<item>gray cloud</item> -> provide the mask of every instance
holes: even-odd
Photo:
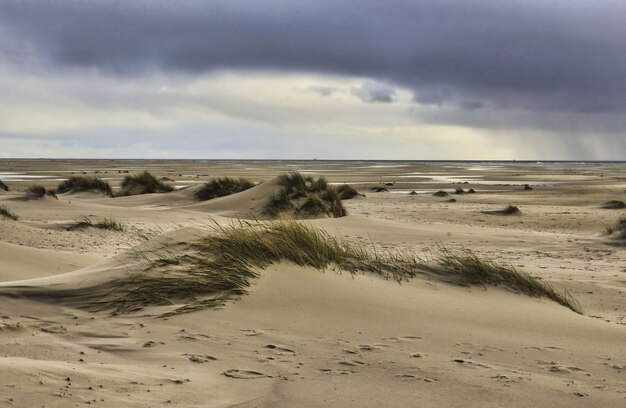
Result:
[[[454,107],[460,110],[514,110],[593,114],[622,113],[626,110],[626,24],[626,3],[618,0],[595,1],[573,0],[567,2],[538,0],[508,1],[395,0],[383,3],[377,0],[342,2],[327,0],[296,2],[286,0],[196,1],[177,2],[104,0],[96,2],[73,0],[5,0],[0,3],[0,57],[16,65],[37,62],[52,70],[89,69],[109,75],[131,77],[153,71],[188,73],[207,72],[224,69],[305,71],[366,77],[411,89],[418,103]],[[391,93],[365,91],[373,100],[390,101]]]
[[[351,89],[353,90],[351,91],[363,101],[368,103],[377,102],[389,103],[393,101],[395,90],[393,87],[379,82],[369,80],[364,82],[360,87]]]

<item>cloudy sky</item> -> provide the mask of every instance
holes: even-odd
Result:
[[[0,0],[0,157],[250,158],[345,159],[626,159],[626,3],[622,0],[348,0],[179,0]]]

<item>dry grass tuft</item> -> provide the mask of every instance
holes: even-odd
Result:
[[[15,221],[19,219],[19,216],[14,213],[11,212],[7,207],[3,205],[4,206],[0,206],[0,216],[5,217],[3,218],[8,218]]]
[[[124,232],[126,227],[120,222],[114,219],[110,218],[105,218],[92,220],[91,218],[85,216],[78,221],[71,229],[92,227],[94,228],[110,230]]]

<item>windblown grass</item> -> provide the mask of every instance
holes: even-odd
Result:
[[[108,218],[96,219],[94,220],[90,218],[85,216],[78,221],[74,227],[75,228],[82,228],[91,227],[101,229],[111,230],[116,231],[125,231],[125,226],[120,222],[112,218]]]
[[[56,192],[60,194],[70,192],[75,192],[92,191],[101,192],[108,196],[113,195],[112,189],[109,183],[98,178],[83,176],[73,176],[59,184],[56,189]]]
[[[123,196],[144,194],[157,193],[163,193],[173,191],[173,187],[159,180],[147,171],[145,171],[137,175],[129,175],[124,178],[121,184],[121,191],[115,194],[115,196]]]
[[[19,218],[19,216],[12,212],[5,206],[3,205],[4,206],[0,206],[0,216],[14,220],[18,220]]]
[[[266,202],[263,209],[263,214],[272,217],[277,217],[281,215],[288,214],[297,218],[312,218],[321,216],[336,217],[341,217],[347,215],[347,212],[343,206],[340,192],[336,189],[328,184],[325,178],[321,177],[316,179],[310,176],[304,176],[296,171],[288,174],[280,176],[278,180],[281,189],[278,193],[271,196]],[[350,194],[349,190],[343,188],[344,194]]]
[[[0,181],[0,190],[7,191],[9,191],[9,187],[1,180]]]
[[[531,296],[543,296],[555,301],[581,314],[580,306],[567,292],[559,294],[548,284],[512,267],[482,258],[470,252],[452,253],[443,249],[434,267],[410,252],[382,252],[342,241],[324,231],[293,220],[254,224],[241,221],[225,227],[217,226],[207,238],[192,246],[194,253],[180,258],[172,258],[159,256],[155,259],[144,255],[148,263],[147,271],[152,273],[139,276],[124,282],[115,282],[119,286],[114,290],[107,290],[107,298],[98,302],[98,307],[120,313],[136,311],[150,305],[183,305],[165,314],[170,315],[192,311],[223,304],[228,300],[244,294],[254,278],[258,277],[258,270],[275,263],[284,262],[321,269],[332,267],[351,272],[370,272],[401,282],[422,273],[437,276],[465,285],[500,285]]]
[[[256,185],[251,180],[241,177],[239,178],[223,177],[221,178],[217,178],[205,183],[203,187],[195,193],[195,197],[199,200],[203,201],[236,193],[250,189]]]
[[[496,286],[501,285],[530,296],[548,298],[568,308],[577,313],[582,314],[582,310],[579,304],[568,291],[560,293],[555,290],[550,283],[538,279],[523,271],[518,270],[511,265],[505,265],[495,261],[483,258],[470,251],[462,253],[453,253],[442,247],[442,254],[438,257],[437,262],[444,267],[456,272],[463,283],[470,285],[491,285]]]
[[[26,191],[26,198],[29,199],[40,199],[44,197],[47,191],[45,187],[41,185],[34,185],[29,187]]]

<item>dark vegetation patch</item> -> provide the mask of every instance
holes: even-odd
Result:
[[[386,187],[375,186],[371,188],[370,187],[370,191],[375,192],[388,192],[388,189],[384,188]]]
[[[46,190],[47,191],[45,187],[41,185],[34,185],[29,187],[26,191],[26,199],[39,199],[43,198],[46,194]]]
[[[626,208],[626,204],[622,201],[616,200],[610,200],[610,201],[603,203],[600,207],[600,208],[605,209],[622,209]]]
[[[605,233],[610,238],[618,242],[626,241],[626,218],[620,218],[617,223],[613,225],[606,228]]]
[[[125,176],[121,184],[121,190],[113,196],[119,197],[124,196],[156,193],[164,193],[173,191],[173,187],[155,178],[153,175],[146,171],[145,171],[137,175],[131,175]]]
[[[0,205],[0,216],[5,217],[3,218],[8,218],[15,221],[19,219],[19,216],[9,210],[6,206],[2,205],[1,207]]]
[[[522,214],[518,207],[516,206],[510,205],[505,208],[506,209],[500,210],[482,211],[482,213],[492,215],[498,215],[509,216],[520,215]]]
[[[101,192],[108,196],[112,196],[113,192],[109,183],[98,178],[86,176],[73,176],[59,184],[56,189],[56,192],[60,194],[67,193],[86,192],[84,191]]]
[[[531,191],[533,190],[533,186],[532,188],[529,184],[525,184],[524,187],[524,191]]]
[[[336,188],[337,191],[341,200],[346,200],[359,196],[365,197],[365,195],[363,194],[358,193],[358,191],[351,186],[347,184],[344,184],[337,187]]]
[[[48,196],[58,200],[58,197],[55,191],[53,190],[47,190],[46,192],[46,196]]]
[[[432,195],[434,196],[441,197],[445,197],[449,195],[446,191],[442,190],[439,190]]]
[[[5,191],[9,191],[9,189],[8,185],[6,185],[1,179],[0,181],[0,190]]]
[[[465,192],[462,188],[458,188],[456,189],[454,194],[459,194],[457,195],[465,194]]]
[[[195,193],[196,199],[203,201],[211,199],[229,195],[247,190],[255,186],[255,184],[250,180],[246,178],[239,178],[223,177],[214,179],[204,184],[202,188]]]
[[[278,177],[278,183],[281,188],[279,192],[271,196],[264,205],[263,211],[264,215],[271,217],[276,217],[282,215],[286,215],[293,216],[297,218],[311,218],[325,216],[338,218],[347,215],[347,212],[343,206],[339,191],[328,184],[325,178],[321,177],[316,179],[310,176],[304,176],[297,171]]]

